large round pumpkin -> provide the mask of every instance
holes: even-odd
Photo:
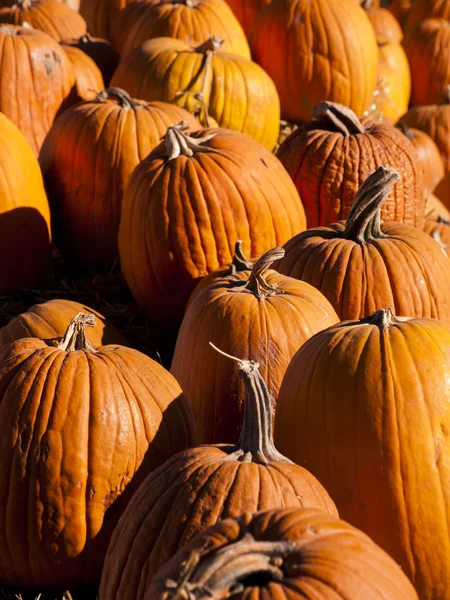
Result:
[[[311,477],[307,470],[297,466],[277,452],[272,439],[272,409],[271,398],[256,362],[225,356],[237,363],[245,385],[245,413],[241,436],[237,445],[200,446],[178,453],[145,480],[123,516],[112,538],[105,563],[100,590],[101,600],[142,600],[152,577],[160,567],[194,536],[227,517],[239,517],[242,513],[274,508],[299,507],[317,508],[333,515],[337,515],[333,502],[318,481]]]
[[[35,286],[45,275],[49,263],[51,247],[50,218],[50,211],[39,165],[24,137],[13,123],[0,112],[0,257],[0,294],[4,295]]]
[[[345,322],[319,333],[303,345],[290,364],[281,388],[277,411],[275,439],[280,449],[292,459],[310,469],[326,487],[336,502],[341,517],[366,532],[401,565],[414,584],[421,600],[441,600],[447,597],[450,586],[450,506],[450,388],[448,384],[450,376],[450,325],[435,319],[411,319],[394,316],[389,309],[383,309],[361,321]]]
[[[248,36],[252,27],[256,16],[261,9],[273,0],[226,0],[240,23],[246,35]]]
[[[263,67],[274,81],[280,96],[282,118],[294,122],[310,120],[312,108],[323,100],[342,103],[351,108],[358,116],[362,115],[371,102],[377,79],[378,53],[376,38],[370,22],[364,11],[357,3],[344,0],[274,0],[257,15],[250,39],[253,59]]]
[[[74,47],[81,50],[93,60],[101,72],[105,86],[108,86],[120,60],[119,54],[112,44],[106,40],[93,37],[88,33],[79,38],[70,38],[62,40],[62,45],[67,48],[69,46]]]
[[[96,323],[93,316],[80,313],[72,320],[63,339],[57,347],[35,338],[19,340],[0,351],[0,541],[0,580],[5,584],[30,588],[57,588],[98,583],[111,533],[131,496],[146,475],[175,453],[192,444],[194,439],[192,418],[177,381],[156,362],[134,350],[116,345],[93,347],[86,339],[85,326]]]
[[[332,103],[322,103],[312,111],[317,119],[298,128],[280,146],[277,155],[295,182],[305,208],[308,226],[326,225],[347,217],[359,187],[372,171],[383,164],[387,164],[398,170],[402,179],[396,184],[384,205],[381,214],[384,221],[402,222],[423,227],[425,199],[422,170],[417,162],[417,154],[412,144],[392,125],[359,120],[354,113],[344,106]]]
[[[191,127],[198,128],[198,123],[191,115],[179,107],[159,102],[149,103],[133,99],[123,90],[109,88],[98,95],[96,99],[71,107],[55,122],[42,149],[40,160],[52,208],[57,234],[56,241],[66,253],[75,259],[92,263],[101,268],[110,268],[117,256],[117,241],[122,199],[130,176],[133,170],[159,143],[168,126],[185,119]]]
[[[247,136],[224,129],[203,130],[187,136],[178,125],[169,128],[162,144],[151,153],[135,170],[130,180],[123,203],[119,233],[119,251],[122,270],[133,294],[140,307],[155,321],[173,327],[180,323],[189,296],[200,279],[219,267],[230,263],[235,242],[242,239],[245,254],[257,258],[270,249],[285,242],[306,227],[303,208],[294,184],[276,157]]]
[[[197,426],[200,443],[217,443],[224,439],[237,442],[242,421],[243,400],[245,391],[236,363],[229,362],[224,365],[224,361],[209,349],[210,342],[220,346],[222,350],[234,354],[241,354],[258,363],[272,398],[276,402],[281,382],[290,361],[300,346],[315,333],[339,321],[337,314],[323,295],[310,285],[282,275],[269,269],[273,261],[284,256],[283,248],[276,248],[263,255],[255,264],[252,270],[242,271],[211,282],[208,286],[193,293],[178,336],[171,371],[180,383],[193,411]]]
[[[75,73],[77,94],[79,100],[91,100],[95,98],[99,92],[104,90],[104,84],[101,72],[93,60],[85,53],[80,49],[74,46],[61,43],[72,64]]]
[[[328,600],[379,600],[383,598],[391,600],[417,600],[417,595],[412,585],[396,563],[364,534],[343,521],[315,510],[291,508],[264,512],[253,515],[248,513],[237,519],[224,520],[195,538],[159,571],[147,590],[144,600],[190,598],[224,600],[231,598],[235,600],[299,600],[303,599]]]
[[[278,138],[280,121],[279,99],[274,83],[258,64],[237,55],[221,51],[221,39],[214,37],[195,48],[184,41],[168,38],[157,38],[146,42],[123,58],[112,80],[112,84],[127,90],[132,96],[150,100],[174,102],[199,116],[203,126],[210,127],[209,117],[213,118],[220,126],[249,135],[268,149],[272,150]]]
[[[286,255],[276,267],[283,274],[303,280],[316,287],[327,297],[342,320],[362,318],[385,306],[392,306],[399,315],[450,319],[450,264],[439,245],[425,233],[416,227],[397,223],[380,223],[380,208],[399,175],[392,168],[381,167],[370,176],[359,189],[346,222],[340,222],[324,227],[314,228],[296,236],[285,245]]]

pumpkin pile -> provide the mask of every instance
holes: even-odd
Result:
[[[0,598],[53,600],[450,600],[450,0],[0,0]]]

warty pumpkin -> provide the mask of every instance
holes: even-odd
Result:
[[[111,534],[130,497],[148,473],[160,465],[170,456],[194,443],[194,427],[190,411],[176,380],[155,361],[134,350],[116,345],[93,347],[87,340],[84,327],[95,323],[94,316],[80,313],[72,320],[63,339],[57,347],[35,338],[19,340],[0,351],[0,416],[1,420],[0,455],[0,580],[5,584],[30,588],[62,588],[99,582],[102,565]]]
[[[260,365],[260,370],[275,404],[283,377],[290,361],[300,346],[315,333],[338,322],[338,317],[331,305],[322,294],[310,285],[282,275],[270,269],[272,263],[284,256],[283,248],[275,248],[262,256],[250,270],[241,271],[220,279],[213,280],[209,285],[194,291],[183,320],[176,344],[171,371],[181,385],[193,411],[197,426],[199,443],[217,443],[224,439],[237,442],[242,421],[245,387],[240,379],[237,364],[230,362],[224,365],[223,360],[209,349],[209,342],[219,345],[227,353],[241,353]]]
[[[401,222],[423,227],[425,196],[422,171],[417,162],[417,154],[412,144],[392,125],[380,122],[360,121],[352,111],[339,104],[323,102],[312,110],[316,120],[298,127],[283,143],[276,154],[291,176],[296,185],[305,208],[308,226],[327,225],[341,219],[347,218],[358,188],[373,170],[384,164],[389,164],[401,174],[401,179],[395,186],[382,208],[381,218],[386,222]]]
[[[198,123],[189,113],[176,106],[160,102],[149,103],[132,99],[124,90],[109,88],[99,94],[96,99],[73,106],[58,118],[51,130],[42,149],[40,160],[52,208],[57,234],[56,241],[66,254],[77,260],[92,263],[101,269],[110,269],[117,256],[117,241],[122,199],[130,176],[136,166],[157,145],[168,126],[184,118],[191,127],[198,128]]]
[[[39,165],[26,139],[12,122],[0,111],[0,254],[2,258],[0,262],[0,294],[4,295],[35,286],[46,273],[50,259],[51,245],[50,211]]]
[[[306,466],[324,484],[336,503],[341,517],[364,531],[396,560],[413,583],[421,600],[443,600],[450,590],[450,509],[450,439],[447,433],[450,427],[450,362],[450,325],[436,319],[412,319],[394,316],[389,309],[383,309],[360,321],[341,323],[317,334],[303,345],[290,364],[281,387],[275,426],[275,440],[281,450],[293,460]]]
[[[61,43],[72,64],[75,73],[77,94],[79,100],[91,100],[95,98],[99,92],[104,90],[104,84],[102,75],[98,67],[92,59],[80,49],[74,46]]]
[[[282,118],[294,122],[310,120],[312,107],[324,100],[345,104],[361,116],[370,103],[377,82],[378,54],[376,38],[368,17],[358,3],[343,0],[274,0],[257,15],[250,37],[250,42],[253,59],[263,67],[275,83],[280,97]]]
[[[287,508],[262,512],[255,515],[247,513],[236,519],[226,519],[196,537],[161,568],[148,588],[144,600],[189,598],[203,600],[210,598],[217,600],[276,600],[280,599],[299,600],[308,598],[320,600],[377,600],[384,598],[391,600],[419,600],[412,585],[396,563],[369,538],[360,531],[335,517],[312,509]]]
[[[37,338],[48,341],[52,340],[55,346],[59,343],[67,328],[67,324],[80,312],[93,314],[95,318],[95,326],[90,326],[86,334],[88,341],[94,346],[113,344],[128,345],[119,332],[105,317],[95,310],[80,303],[63,299],[56,299],[32,306],[25,312],[16,316],[6,325],[0,328],[0,349],[17,340],[25,338]]]
[[[412,0],[410,3],[411,5],[405,25],[405,30],[412,29],[427,19],[432,18],[439,18],[447,20],[450,19],[450,0]]]
[[[340,222],[324,227],[314,228],[296,236],[285,244],[285,256],[275,268],[280,272],[307,282],[319,289],[328,299],[342,320],[362,318],[385,306],[392,306],[397,314],[417,317],[450,318],[450,277],[449,262],[439,246],[426,233],[415,227],[397,223],[381,223],[380,209],[392,187],[399,177],[395,170],[382,166],[369,176],[357,193],[346,222]]]
[[[93,60],[101,72],[105,86],[108,86],[120,60],[120,55],[111,43],[100,38],[94,38],[88,33],[79,38],[71,38],[62,40],[61,44],[65,47],[71,46],[83,51],[88,56]]]
[[[131,176],[123,202],[119,232],[119,253],[123,273],[137,303],[153,321],[173,327],[179,324],[189,297],[199,280],[221,266],[231,263],[234,245],[238,239],[242,240],[245,254],[257,258],[275,246],[282,244],[306,227],[302,203],[289,176],[276,157],[247,136],[224,129],[202,130],[187,136],[179,125],[168,128],[162,144],[140,163]]]
[[[309,475],[307,470],[296,465],[278,453],[272,441],[272,404],[266,385],[258,369],[258,364],[249,360],[241,360],[225,355],[239,364],[239,372],[245,384],[245,413],[241,436],[237,445],[225,444],[200,446],[180,452],[146,478],[118,524],[109,546],[100,588],[100,597],[104,600],[143,600],[150,581],[158,569],[195,535],[202,532],[222,519],[239,516],[243,513],[274,508],[297,507],[317,508],[332,515],[337,515],[334,504],[320,483]]]
[[[211,127],[210,116],[221,126],[249,135],[269,150],[273,149],[278,137],[280,120],[279,98],[274,83],[258,64],[237,55],[221,51],[222,39],[213,37],[196,47],[180,40],[169,38],[157,38],[144,43],[122,59],[111,83],[126,90],[134,97],[176,103],[196,115],[204,127]]]

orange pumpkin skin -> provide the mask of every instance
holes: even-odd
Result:
[[[326,487],[336,502],[341,517],[364,531],[396,560],[413,583],[421,600],[438,600],[446,597],[450,588],[450,553],[449,524],[450,439],[446,434],[450,427],[450,389],[447,383],[449,379],[450,325],[434,319],[395,319],[389,310],[383,310],[359,322],[345,322],[317,334],[301,348],[290,364],[281,388],[277,413],[275,439],[281,451],[300,464],[304,464]]]
[[[400,315],[450,319],[450,275],[449,264],[439,245],[420,229],[399,223],[386,223],[379,225],[379,204],[388,193],[396,178],[392,169],[381,167],[360,187],[347,222],[340,222],[324,227],[314,228],[296,236],[285,244],[285,257],[277,264],[276,269],[283,274],[308,282],[322,292],[331,303],[341,320],[362,318],[385,306],[394,306]]]
[[[96,37],[109,40],[111,39],[111,24],[112,20],[117,13],[129,4],[133,0],[80,0],[80,13],[86,21],[90,34]]]
[[[271,399],[264,381],[258,371],[258,365],[251,361],[239,361],[241,375],[246,372],[244,378],[246,389],[244,422],[241,437],[237,445],[200,446],[178,453],[145,480],[120,521],[109,546],[100,588],[100,597],[104,600],[143,600],[151,579],[159,568],[193,537],[226,517],[236,518],[246,512],[252,513],[273,508],[296,507],[316,508],[332,515],[337,515],[334,504],[320,483],[312,477],[307,470],[297,466],[278,453],[272,442],[272,414]]]
[[[27,140],[35,154],[38,155],[41,146],[58,112],[76,99],[75,76],[69,59],[59,44],[49,36],[38,30],[4,24],[0,28],[0,78],[2,82],[0,89],[0,110],[15,123]]]
[[[436,197],[443,203],[446,208],[450,210],[450,175],[448,172],[441,180],[434,190]]]
[[[374,31],[367,16],[361,7],[346,0],[274,0],[257,15],[250,39],[253,59],[260,64],[274,81],[280,96],[282,118],[291,122],[310,121],[312,107],[325,100],[341,103],[351,108],[360,117],[369,105],[376,86],[378,62],[378,51]]]
[[[104,89],[104,84],[101,72],[93,60],[81,50],[73,46],[62,43],[64,49],[72,64],[75,73],[77,93],[79,100],[92,100],[100,92]]]
[[[96,326],[88,328],[87,337],[93,346],[113,344],[128,345],[121,334],[103,315],[91,308],[77,302],[61,299],[55,299],[41,304],[37,304],[31,307],[25,312],[16,316],[5,326],[0,329],[0,349],[15,341],[24,338],[37,338],[48,341],[53,339],[56,346],[64,334],[71,319],[80,312],[93,314],[96,319]]]
[[[19,340],[0,351],[0,413],[2,421],[0,472],[0,537],[4,551],[0,551],[0,575],[2,583],[29,588],[66,588],[70,586],[98,583],[106,550],[112,532],[131,495],[147,474],[174,453],[192,444],[194,438],[192,418],[179,386],[172,376],[156,362],[134,350],[115,345],[93,348],[82,339],[82,331],[69,329],[59,347],[48,346],[44,341],[31,338]],[[71,327],[80,318],[93,317],[79,314],[71,323]]]
[[[202,130],[187,136],[176,127],[170,127],[162,145],[152,152],[133,172],[123,201],[119,233],[119,254],[123,272],[135,299],[141,308],[155,321],[173,327],[180,323],[188,298],[199,280],[219,267],[230,263],[235,242],[242,239],[244,254],[257,258],[265,252],[291,238],[295,231],[303,231],[306,226],[302,204],[292,181],[276,157],[247,136],[224,129]]]
[[[412,29],[427,19],[432,18],[438,18],[448,20],[450,19],[450,2],[447,0],[413,0],[410,2],[411,6],[406,22],[405,29],[407,30]]]
[[[236,364],[230,361],[224,366],[223,359],[209,348],[210,342],[220,346],[222,350],[229,353],[243,354],[260,365],[260,369],[274,402],[276,402],[283,377],[290,361],[300,346],[315,333],[338,322],[338,317],[331,305],[321,293],[310,285],[282,275],[272,270],[263,275],[260,271],[264,263],[268,269],[272,261],[285,254],[280,248],[266,254],[256,263],[252,271],[242,271],[212,282],[208,286],[193,293],[178,336],[171,368],[171,372],[180,383],[193,411],[197,426],[199,443],[217,443],[225,439],[234,442],[238,440],[242,417],[245,389]],[[208,360],[208,370],[204,369],[205,360]]]
[[[271,0],[226,0],[242,27],[246,35],[248,36],[250,32],[257,14],[265,6],[271,2]]]
[[[184,119],[194,128],[199,128],[196,119],[181,108],[165,103],[148,103],[131,99],[124,91],[110,88],[93,100],[69,108],[55,123],[41,151],[40,160],[53,213],[53,218],[60,235],[56,240],[65,253],[77,260],[92,263],[101,269],[109,269],[117,257],[117,239],[122,199],[129,179],[133,170],[159,142],[169,125]]]
[[[393,600],[417,600],[417,595],[413,587],[396,563],[363,533],[337,518],[312,509],[287,508],[252,514],[246,513],[238,519],[226,519],[197,536],[159,571],[150,585],[144,600],[152,600],[156,598],[175,599],[176,594],[204,588],[210,590],[215,600],[224,600],[231,597],[235,600],[298,600],[309,598],[320,600],[378,600],[382,598]],[[224,566],[223,557],[224,551],[230,557]],[[202,572],[209,574],[212,578],[202,576]]]
[[[46,273],[50,259],[51,245],[50,211],[39,165],[26,140],[14,124],[0,112],[0,251],[3,258],[0,262],[0,295],[15,293],[22,288],[30,288],[39,283]]]
[[[423,228],[425,197],[422,171],[417,163],[416,151],[410,142],[392,125],[367,121],[360,122],[355,115],[342,106],[329,103],[322,103],[313,111],[318,118],[313,122],[302,125],[285,140],[278,150],[277,155],[295,183],[305,208],[308,226],[328,225],[341,219],[346,219],[358,188],[374,169],[384,164],[388,164],[397,170],[402,176],[383,206],[381,214],[383,222],[402,222]]]
[[[9,23],[15,25],[21,25],[25,22],[37,29],[44,32],[54,39],[58,41],[68,37],[78,37],[84,35],[88,29],[83,17],[64,4],[55,0],[16,0],[16,2],[9,2],[5,5],[0,2],[0,6],[9,6],[0,9],[0,23]]]
[[[93,37],[88,33],[79,38],[73,38],[65,39],[61,42],[64,47],[72,46],[81,50],[91,58],[97,66],[101,72],[105,86],[108,86],[120,60],[120,55],[109,41]]]

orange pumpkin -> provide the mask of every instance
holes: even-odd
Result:
[[[94,61],[101,73],[105,86],[108,86],[113,75],[120,61],[120,57],[117,51],[109,41],[93,37],[88,33],[79,38],[71,38],[62,40],[62,45],[66,48],[70,46],[81,50],[90,58]]]
[[[341,323],[317,334],[303,345],[290,364],[281,387],[276,419],[275,439],[280,450],[299,464],[305,465],[324,485],[336,502],[341,517],[364,531],[396,560],[413,583],[421,600],[439,600],[447,597],[450,586],[450,513],[447,508],[450,490],[450,393],[448,382],[450,378],[450,325],[436,319],[412,319],[394,316],[388,308],[360,321]]]
[[[162,144],[151,153],[133,172],[123,201],[119,233],[119,251],[122,270],[135,299],[141,308],[155,321],[173,327],[180,323],[189,296],[200,279],[219,267],[230,263],[235,242],[240,238],[245,253],[256,258],[273,247],[281,244],[306,227],[303,207],[293,183],[276,157],[246,135],[222,129],[197,131],[188,137],[179,126],[169,127]]]
[[[265,6],[271,2],[271,0],[226,0],[240,23],[246,35],[248,36],[251,30],[256,16]]]
[[[93,263],[100,269],[110,269],[117,256],[117,240],[122,200],[130,176],[134,169],[158,143],[169,125],[184,118],[193,128],[199,128],[196,120],[181,108],[165,103],[148,103],[133,99],[123,90],[110,88],[97,95],[96,99],[73,106],[56,121],[46,140],[41,152],[40,160],[46,183],[58,235],[56,241],[66,254],[77,260]]]
[[[360,6],[347,0],[274,0],[257,15],[250,39],[253,59],[263,67],[274,81],[280,96],[282,118],[294,122],[310,120],[312,108],[323,100],[342,103],[350,107],[358,115],[362,115],[370,103],[377,82],[378,52],[376,38],[368,17]]]
[[[128,4],[133,0],[80,0],[80,13],[86,20],[89,32],[94,36],[104,39],[111,40],[111,22],[115,15]]]
[[[424,21],[429,18],[439,18],[449,20],[450,18],[450,0],[410,0],[410,8],[406,22],[405,29],[412,29]]]
[[[104,90],[104,84],[101,72],[93,60],[81,50],[74,46],[61,43],[72,64],[76,79],[76,87],[79,100],[89,100],[95,98],[100,91]]]

